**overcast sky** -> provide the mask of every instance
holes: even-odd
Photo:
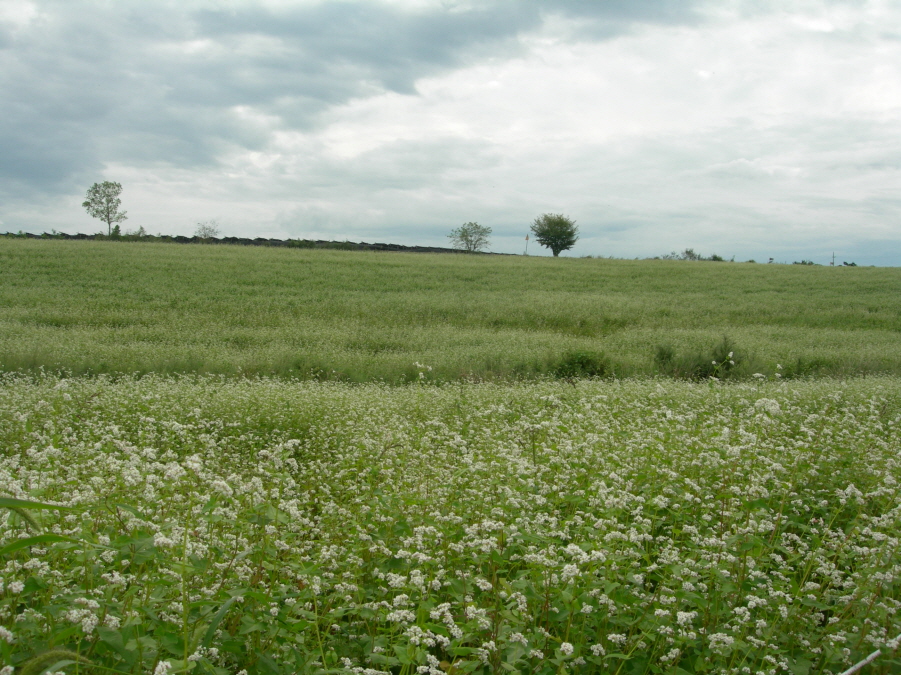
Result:
[[[224,235],[306,238],[446,246],[449,230],[471,220],[493,228],[492,251],[522,254],[530,222],[541,213],[564,213],[577,221],[582,237],[568,256],[648,257],[690,247],[703,254],[778,262],[846,260],[860,264],[901,265],[901,3],[896,0],[348,0],[340,2],[262,0],[0,1],[0,231],[96,232],[106,228],[80,206],[92,182],[120,181],[126,230],[142,226],[151,233],[192,235],[197,222],[216,218]],[[529,254],[548,254],[531,242]]]

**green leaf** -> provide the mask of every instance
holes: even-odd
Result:
[[[204,648],[209,648],[215,635],[216,630],[232,605],[236,602],[236,598],[232,597],[225,601],[213,617],[212,621],[201,643]]]
[[[34,657],[21,666],[20,675],[39,675],[44,672],[48,671],[55,672],[67,665],[78,663],[88,665],[93,665],[91,661],[84,657],[74,652],[64,649],[54,649]]]
[[[117,508],[122,509],[130,513],[136,517],[136,518],[143,519],[143,516],[138,509],[129,505],[124,504],[120,503],[114,503],[113,506]]]
[[[239,632],[240,635],[245,635],[254,632],[263,632],[266,630],[266,626],[264,624],[250,620],[246,620],[246,616],[245,618],[244,625]]]
[[[32,501],[24,500],[8,497],[0,497],[0,507],[11,508],[57,510],[74,510],[73,507],[55,505]]]
[[[53,534],[44,534],[17,540],[0,549],[0,556],[4,556],[21,549],[28,547],[46,543],[64,542],[83,543],[75,539]]]
[[[409,665],[413,662],[410,656],[409,652],[407,648],[401,645],[393,645],[393,649],[399,660],[401,664],[405,665]]]

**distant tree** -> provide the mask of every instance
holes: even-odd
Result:
[[[92,217],[99,219],[108,224],[108,237],[113,235],[113,226],[127,219],[126,212],[118,212],[122,201],[118,198],[122,191],[122,185],[116,182],[105,181],[101,183],[94,183],[87,192],[83,206]]]
[[[195,237],[196,237],[206,240],[212,239],[218,237],[219,233],[219,228],[216,220],[208,220],[210,221],[198,222],[195,232]]]
[[[126,231],[125,236],[130,237],[139,238],[137,239],[143,238],[148,236],[148,234],[142,225],[137,230],[133,231]]]
[[[578,228],[573,220],[561,214],[544,214],[535,219],[531,227],[531,231],[540,245],[550,249],[556,258],[561,251],[572,249],[578,239]]]
[[[492,229],[474,222],[467,222],[460,227],[453,230],[448,236],[451,240],[453,247],[468,252],[478,252],[488,247],[490,242],[489,238],[492,232]]]

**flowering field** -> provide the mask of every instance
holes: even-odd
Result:
[[[0,654],[3,675],[59,671],[89,673],[549,673],[791,673],[838,673],[877,649],[884,651],[867,672],[899,673],[901,489],[901,380],[895,378],[718,384],[647,380],[388,386],[190,377],[61,378],[0,375],[0,495],[6,497],[0,523]]]

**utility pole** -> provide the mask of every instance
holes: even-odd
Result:
[[[835,254],[833,251],[832,257],[832,261],[830,264],[830,266],[834,266],[835,264]]]
[[[529,239],[529,235],[527,234],[525,238],[526,244],[525,252],[524,255],[528,256],[528,249]]]

